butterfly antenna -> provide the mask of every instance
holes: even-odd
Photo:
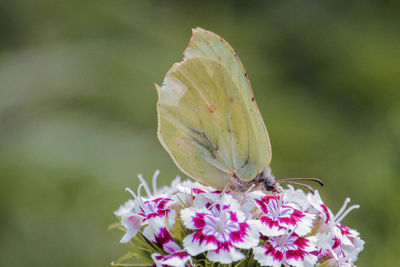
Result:
[[[313,193],[314,193],[314,189],[310,186],[306,184],[296,182],[288,180],[280,180],[277,182],[282,183],[282,182],[284,183],[293,184],[305,187],[306,188]]]
[[[324,186],[324,184],[322,180],[315,178],[284,178],[286,179],[282,179],[277,182],[295,181],[297,180],[306,181],[311,181],[316,182],[322,186]]]

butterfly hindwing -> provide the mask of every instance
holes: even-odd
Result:
[[[252,179],[269,163],[271,151],[268,136],[260,114],[254,100],[252,92],[243,68],[231,47],[219,36],[201,29],[195,29],[183,61],[174,65],[165,77],[162,87],[158,87],[159,100],[158,105],[158,134],[160,141],[182,171],[192,178],[220,189],[224,188],[233,172],[243,181],[248,181]]]

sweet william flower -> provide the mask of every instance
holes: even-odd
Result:
[[[159,198],[148,200],[141,199],[140,194],[137,198],[138,204],[129,212],[121,216],[121,224],[127,229],[126,233],[123,237],[120,242],[123,243],[129,242],[132,237],[136,236],[141,226],[146,225],[150,220],[158,218],[165,218],[169,223],[173,224],[175,220],[175,211],[167,208],[173,200],[169,198]]]
[[[238,261],[246,256],[238,249],[249,249],[258,244],[259,223],[255,220],[246,220],[244,213],[239,208],[239,203],[229,195],[222,195],[215,203],[207,202],[207,197],[196,199],[193,207],[182,210],[181,215],[182,220],[185,226],[189,229],[195,230],[192,234],[188,235],[183,241],[184,247],[191,255],[195,256],[203,252],[207,252],[207,258],[212,261],[227,264]]]
[[[168,227],[165,223],[160,217],[149,222],[149,225],[145,229],[143,233],[145,237],[159,248],[163,250],[163,253],[155,252],[151,256],[154,262],[157,267],[164,266],[177,266],[175,267],[183,266],[191,259],[190,255],[176,243],[168,229]]]
[[[134,200],[129,200],[117,210],[113,213],[121,217],[121,224],[127,231],[120,241],[122,243],[126,243],[136,236],[141,226],[147,225],[148,221],[157,218],[165,218],[169,223],[173,224],[175,220],[175,210],[167,208],[174,203],[173,199],[169,198],[167,194],[158,194],[156,186],[156,182],[159,171],[156,171],[153,177],[154,192],[152,194],[147,184],[141,175],[138,176],[141,183],[138,188],[137,195],[130,188],[125,189],[130,192],[134,198]],[[147,192],[147,197],[142,197],[141,192],[142,187]]]
[[[284,234],[291,230],[300,235],[304,235],[309,233],[312,228],[315,215],[302,211],[296,207],[295,203],[286,203],[281,196],[277,195],[278,196],[264,196],[260,199],[255,200],[262,214],[260,220],[264,227],[262,229],[262,233],[267,236],[276,236]]]
[[[318,229],[319,240],[318,244],[319,252],[319,258],[322,260],[328,258],[329,266],[353,266],[353,264],[357,259],[358,255],[363,249],[365,243],[359,236],[358,232],[340,223],[352,210],[359,208],[359,205],[353,205],[347,208],[347,207],[350,202],[350,198],[346,198],[345,202],[335,216],[325,205],[317,192],[313,196],[309,195],[310,202],[314,208],[318,210],[323,222],[316,226]],[[328,240],[324,242],[325,238]],[[330,247],[327,243],[332,245]]]
[[[312,252],[316,250],[316,237],[300,237],[295,233],[283,235],[270,237],[262,236],[262,239],[267,242],[267,244],[253,248],[254,257],[261,266],[271,266],[278,267],[282,265],[299,266],[314,266],[318,258]]]
[[[171,186],[157,187],[157,171],[153,177],[152,190],[140,175],[141,183],[136,193],[129,189],[133,197],[122,205],[114,214],[120,219],[119,226],[127,231],[120,242],[129,242],[129,253],[116,263],[117,266],[137,266],[137,260],[142,261],[144,266],[205,266],[209,267],[213,264],[228,264],[244,266],[324,266],[345,267],[354,266],[359,253],[363,250],[364,242],[357,231],[343,224],[343,219],[359,205],[347,206],[350,200],[347,198],[342,208],[335,214],[325,204],[317,191],[310,193],[292,187],[284,188],[281,193],[272,194],[257,190],[249,192],[222,192],[212,187],[188,180],[182,182],[179,177],[172,182]],[[146,191],[145,197],[141,191]]]

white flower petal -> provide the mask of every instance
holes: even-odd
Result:
[[[318,252],[320,249],[321,251],[320,255],[325,255],[329,253],[332,249],[332,247],[334,244],[333,236],[332,233],[317,233],[316,237],[317,241],[316,244]]]
[[[305,216],[299,220],[301,221],[297,223],[296,226],[292,227],[291,228],[291,229],[295,229],[295,233],[296,233],[301,236],[303,236],[311,232],[313,225],[313,220],[314,220],[316,216],[311,214],[305,213],[304,214]]]
[[[212,192],[218,190],[210,186],[206,186],[201,184],[197,182],[193,182],[192,180],[186,180],[178,184],[176,184],[176,189],[179,191],[190,195],[194,193],[193,190],[194,189],[198,189],[194,191],[196,191],[200,190],[206,192]]]
[[[300,258],[293,258],[295,257],[288,258],[286,259],[286,263],[292,266],[307,267],[313,267],[317,261],[317,256],[307,253],[308,254],[304,255],[304,258],[298,257]]]
[[[252,191],[248,193],[247,192],[247,197],[249,197],[251,199],[260,199],[265,196],[265,193],[263,191],[259,190],[254,190],[256,191]]]
[[[157,241],[156,240],[156,235],[160,232],[161,228],[165,227],[166,226],[164,222],[163,224],[163,220],[159,219],[157,220],[153,219],[148,221],[148,226],[144,228],[143,233],[144,236],[149,240],[153,242]]]
[[[136,236],[138,231],[134,232],[136,231],[129,231],[129,232],[127,231],[122,238],[121,237],[120,243],[125,243],[129,242],[132,238]]]
[[[235,199],[229,194],[223,194],[220,198],[219,203],[226,205],[229,205],[231,210],[238,211],[240,211],[239,202]]]
[[[240,209],[245,215],[246,219],[252,219],[255,217],[254,210],[256,209],[256,205],[253,199],[246,197],[242,202]]]
[[[207,256],[208,259],[213,262],[218,262],[224,264],[229,264],[240,260],[244,258],[246,256],[237,249],[233,247],[230,247],[229,250],[222,249],[218,250],[208,251]]]
[[[163,246],[164,251],[171,254],[178,252],[180,249],[181,251],[181,249],[177,243],[174,242],[176,241],[170,240],[166,242]]]
[[[136,215],[128,216],[130,215],[125,215],[121,217],[121,224],[126,228],[126,232],[125,234],[120,241],[122,243],[126,243],[130,241],[131,239],[132,238],[136,236],[139,230],[143,219],[141,216]]]
[[[130,199],[127,201],[122,205],[120,205],[119,209],[115,211],[114,212],[115,215],[118,216],[128,215],[132,213],[132,211],[134,208],[136,202],[132,199]]]
[[[290,185],[288,185],[288,189],[285,190],[284,197],[284,201],[290,203],[295,203],[301,210],[305,210],[309,208],[310,206],[310,204],[307,198],[307,196],[303,190],[297,189],[296,190]]]
[[[175,210],[169,210],[167,214],[168,227],[170,227],[174,225],[175,224],[176,214]]]
[[[197,195],[194,200],[193,203],[193,207],[196,208],[201,208],[199,209],[206,207],[207,205],[214,204],[217,202],[218,202],[220,196],[219,194],[206,192],[207,193],[202,193]]]

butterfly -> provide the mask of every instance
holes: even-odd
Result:
[[[269,166],[271,161],[271,145],[267,130],[255,100],[247,74],[237,55],[232,48],[226,41],[216,34],[200,28],[194,28],[189,44],[183,54],[183,61],[174,64],[167,73],[161,86],[156,85],[158,96],[157,108],[158,118],[158,129],[157,133],[159,140],[181,171],[190,177],[204,184],[223,190],[227,188],[238,191],[244,191],[262,185],[265,190],[279,193],[281,181],[308,186],[292,181],[301,178],[292,178],[276,181]],[[311,180],[315,178],[303,178]]]

